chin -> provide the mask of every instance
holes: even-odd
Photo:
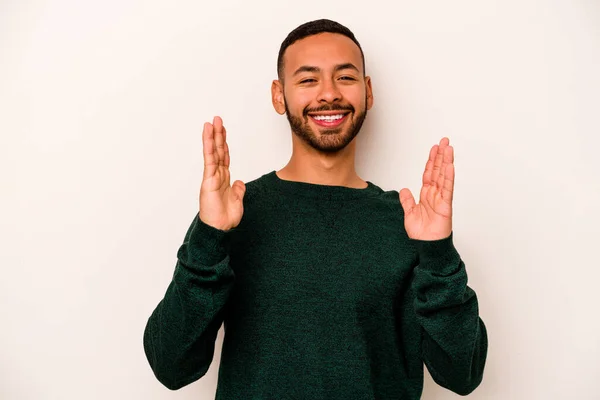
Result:
[[[366,116],[366,112],[355,115],[353,114],[348,116],[346,121],[340,127],[329,128],[321,126],[308,119],[296,117],[286,113],[293,134],[314,149],[320,152],[330,154],[339,152],[348,146],[358,134]]]
[[[310,145],[317,150],[328,153],[335,153],[344,149],[352,142],[356,135],[351,135],[348,129],[344,130],[336,129],[331,130],[321,131],[315,134],[309,142]]]

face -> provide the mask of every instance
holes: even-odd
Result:
[[[274,107],[281,114],[286,114],[293,133],[314,149],[327,153],[336,153],[351,143],[358,133],[366,116],[367,110],[371,108],[373,100],[370,77],[365,77],[362,67],[362,58],[359,47],[350,39],[340,34],[324,33],[301,39],[288,47],[284,55],[284,66],[281,81],[274,81],[272,90]]]

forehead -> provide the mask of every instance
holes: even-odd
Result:
[[[349,38],[341,34],[329,33],[322,33],[299,40],[288,47],[285,52],[284,57],[284,65],[285,75],[291,74],[298,68],[305,65],[314,66],[324,69],[337,65],[348,63],[353,63],[362,73],[362,57],[359,47]]]

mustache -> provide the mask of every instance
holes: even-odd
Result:
[[[314,108],[305,108],[302,114],[306,117],[309,113],[313,112],[332,111],[345,111],[354,112],[355,110],[353,106],[351,105],[343,105],[336,104],[332,105],[324,105]]]

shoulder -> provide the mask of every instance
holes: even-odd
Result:
[[[268,191],[268,183],[271,178],[272,172],[267,172],[245,183],[246,188],[246,192],[244,196],[244,203],[251,203],[264,196]]]
[[[395,190],[384,190],[379,186],[372,182],[370,182],[378,191],[377,195],[372,198],[374,203],[391,210],[391,211],[395,213],[400,213],[396,215],[403,215],[403,210],[399,198],[399,191]]]

